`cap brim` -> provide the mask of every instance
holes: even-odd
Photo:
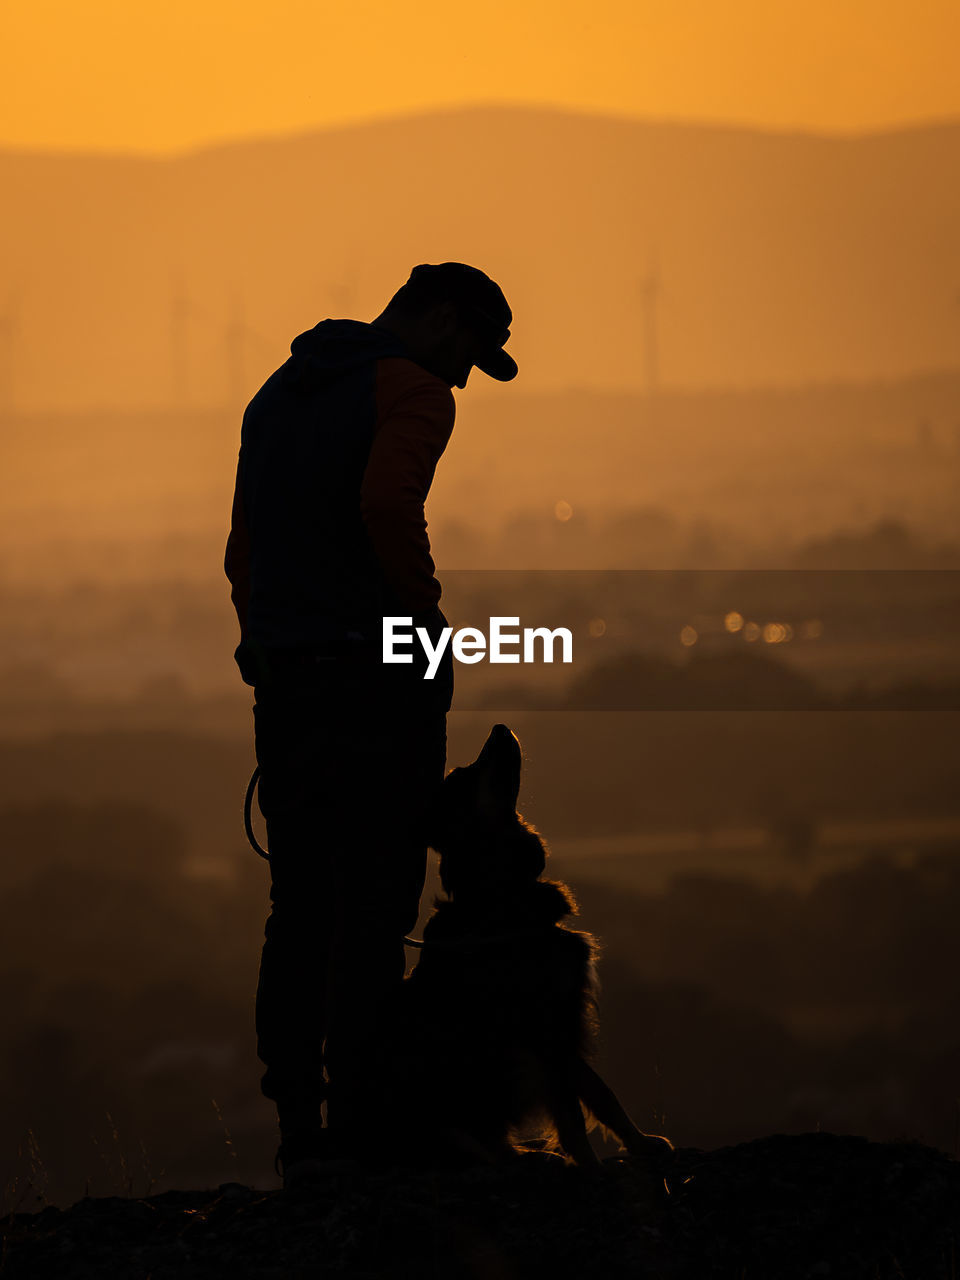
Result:
[[[475,362],[476,367],[489,376],[500,381],[510,381],[518,374],[518,365],[508,353],[502,348],[497,348],[493,351]]]

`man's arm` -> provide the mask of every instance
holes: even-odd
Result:
[[[231,520],[231,528],[226,545],[224,561],[224,571],[231,584],[231,600],[236,610],[241,632],[241,641],[246,635],[250,580],[249,558],[250,554],[249,537],[242,500],[240,463],[238,459]]]
[[[382,360],[377,374],[377,426],[361,487],[361,514],[373,547],[389,583],[402,607],[414,614],[436,607],[441,593],[431,552],[423,508],[438,463],[453,430],[456,405],[451,388],[407,361]]]

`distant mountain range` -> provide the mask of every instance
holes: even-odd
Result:
[[[886,378],[960,363],[960,121],[850,138],[763,132],[734,127],[624,121],[548,109],[488,106],[368,123],[299,136],[218,146],[172,158],[0,152],[0,183],[7,194],[0,216],[0,411],[9,408],[242,404],[286,354],[291,337],[329,315],[373,319],[417,262],[461,259],[483,267],[502,284],[515,314],[511,344],[525,390],[739,387],[843,378]],[[510,393],[474,373],[486,396]]]

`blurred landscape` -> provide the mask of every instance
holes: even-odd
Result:
[[[842,380],[865,382],[956,366],[960,340],[957,152],[960,122],[949,120],[867,134],[821,135],[714,124],[618,119],[549,107],[484,105],[402,116],[282,138],[239,141],[169,156],[0,151],[0,184],[17,195],[0,212],[3,402],[19,409],[203,407],[242,403],[259,368],[279,365],[293,336],[328,315],[373,318],[418,262],[474,261],[501,283],[516,317],[510,347],[522,371],[516,387],[498,389],[498,404],[514,402],[516,391],[749,388]]]
[[[0,410],[0,822],[7,1036],[0,1064],[0,1172],[8,1203],[241,1181],[269,1183],[275,1142],[274,1113],[258,1092],[253,1006],[269,871],[244,841],[241,807],[254,759],[252,698],[231,657],[239,634],[222,568],[243,406],[301,330],[332,314],[372,318],[417,261],[474,260],[501,281],[515,311],[516,384],[497,388],[472,374],[427,509],[450,624],[483,626],[493,612],[575,631],[572,667],[458,667],[447,764],[473,759],[493,720],[510,723],[526,752],[521,808],[553,848],[550,870],[579,894],[582,926],[603,937],[603,1070],[642,1126],[702,1147],[815,1128],[922,1141],[960,1153],[960,1035],[950,1014],[960,997],[960,787],[960,368],[957,125],[848,140],[580,120],[562,113],[489,111],[402,121],[161,161],[0,156],[21,197],[4,208],[9,279]],[[418,183],[420,216],[434,158],[453,136],[449,204],[425,227],[401,201],[388,238],[379,211],[357,219],[367,161],[399,193]],[[498,163],[501,185],[479,205],[467,175]],[[50,195],[69,181],[77,194],[70,220],[54,218]],[[267,201],[236,199],[257,173],[290,226]],[[419,159],[410,171],[392,156],[402,138]],[[648,300],[655,261],[663,306]],[[329,206],[329,173],[344,178]]]

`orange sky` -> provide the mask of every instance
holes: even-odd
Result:
[[[0,146],[169,152],[225,139],[300,131],[335,124],[476,102],[540,103],[620,115],[738,122],[779,129],[860,130],[960,115],[960,78],[955,73],[960,42],[959,0],[665,0],[486,0],[482,6],[423,0],[404,6],[393,0],[256,0],[171,0],[149,5],[117,0],[7,0],[0,18]]]

